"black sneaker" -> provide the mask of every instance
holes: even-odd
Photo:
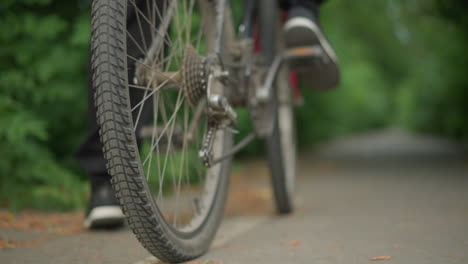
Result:
[[[98,186],[92,186],[92,192],[91,196],[90,205],[86,213],[86,218],[84,221],[84,226],[89,229],[104,228],[112,228],[122,226],[124,223],[124,218],[125,218],[118,201],[116,198],[110,182],[108,181],[104,181]]]
[[[337,57],[324,35],[318,22],[317,9],[309,9],[299,6],[290,9],[286,23],[284,25],[284,36],[286,49],[317,46],[321,48],[323,54],[319,57],[307,57],[295,59],[290,63],[291,70],[296,71],[301,79],[303,79],[314,88],[319,89],[326,89],[334,87],[339,83],[339,70]]]

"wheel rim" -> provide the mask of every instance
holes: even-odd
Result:
[[[128,87],[130,91],[131,108],[134,124],[133,131],[143,138],[138,146],[141,158],[140,164],[145,175],[155,203],[168,226],[179,232],[186,233],[193,232],[199,228],[207,217],[215,200],[220,180],[221,164],[215,165],[209,169],[203,167],[198,154],[208,122],[204,116],[204,105],[202,99],[196,106],[189,103],[179,81],[183,64],[185,51],[188,46],[193,47],[198,53],[206,55],[214,46],[213,30],[208,30],[212,24],[213,14],[207,14],[209,6],[208,1],[140,1],[128,0],[128,13],[135,16],[134,23],[127,26]],[[220,156],[223,152],[224,131],[217,131],[215,137],[213,146],[213,156]]]
[[[288,82],[288,71],[285,69],[280,72],[278,92],[278,99],[279,103],[278,108],[278,126],[280,137],[279,137],[283,160],[283,167],[285,178],[286,191],[290,198],[294,192],[295,186],[296,164],[296,145],[295,138],[294,117],[294,113],[290,86]]]
[[[295,159],[295,147],[290,147],[296,144],[295,143],[293,137],[293,122],[291,122],[291,118],[293,118],[292,110],[291,107],[280,107],[279,112],[279,126],[280,132],[282,136],[280,142],[283,155],[284,164],[285,180],[286,188],[289,196],[294,192],[295,178],[295,165],[294,167]]]

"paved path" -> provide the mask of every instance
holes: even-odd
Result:
[[[451,143],[430,138],[413,137],[400,132],[391,131],[353,137],[333,142],[322,147],[318,151],[301,155],[298,186],[298,207],[294,215],[283,217],[275,216],[270,206],[263,210],[248,211],[249,204],[229,206],[230,215],[225,220],[212,249],[199,263],[243,263],[347,263],[372,263],[370,257],[391,256],[387,263],[445,263],[468,263],[468,163],[463,159],[459,147]],[[45,242],[35,246],[10,249],[0,249],[0,263],[113,263],[160,263],[148,256],[127,229],[117,231],[87,232],[71,235],[51,235]],[[247,165],[247,175],[260,175],[256,182],[259,193],[264,193],[267,188],[267,178],[260,173],[266,171],[262,164]],[[19,239],[31,237],[31,234],[14,231],[0,230],[0,237],[13,236]],[[269,198],[267,193],[258,197]]]

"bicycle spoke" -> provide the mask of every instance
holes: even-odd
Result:
[[[158,115],[158,105],[160,96],[157,96],[157,93],[155,96],[156,98],[154,102],[153,103],[153,112],[155,120],[154,124],[153,125],[151,140],[151,145],[153,145],[156,137],[157,137],[157,133]],[[149,159],[147,173],[147,181],[150,177],[151,171],[151,163],[154,151],[150,151],[149,154]],[[156,146],[157,150],[158,153],[159,151],[159,150],[158,146]],[[159,168],[159,164],[157,164],[158,170]],[[157,154],[158,158],[159,161],[159,154]]]
[[[174,77],[170,77],[159,85],[159,86],[154,89],[149,93],[137,104],[131,109],[132,112],[143,104],[149,98],[156,92],[160,90],[166,84],[170,81],[174,81],[176,76],[172,76]],[[150,84],[153,80],[152,78],[149,83]],[[149,89],[149,84],[147,88],[146,86],[146,89]],[[153,75],[152,75],[153,77],[155,76]]]
[[[181,77],[186,49],[191,46],[203,56],[214,43],[207,43],[206,35],[215,24],[207,19],[216,17],[212,14],[204,18],[198,5],[205,0],[165,1],[158,2],[159,6],[151,0],[130,0],[130,7],[135,9],[133,29],[126,32],[128,44],[133,46],[137,53],[127,54],[129,69],[135,72],[135,83],[128,82],[128,88],[140,91],[138,100],[130,108],[134,116],[133,129],[136,133],[141,126],[146,128],[140,135],[145,135],[144,152],[141,156],[141,163],[144,169],[146,180],[150,183],[154,199],[167,221],[178,230],[190,225],[192,218],[206,217],[206,210],[214,196],[213,188],[218,188],[212,182],[210,187],[204,187],[208,184],[208,177],[214,182],[218,178],[209,176],[211,172],[203,166],[198,156],[207,127],[205,113],[206,104],[202,100],[198,106],[193,106],[186,100]],[[147,109],[152,108],[151,128],[146,129]],[[205,9],[212,5],[205,3]],[[154,103],[150,108],[149,102]]]
[[[171,123],[171,126],[168,141],[169,143],[172,139],[172,136],[175,123],[176,115],[177,111],[175,111],[167,125],[164,129],[162,133],[163,135],[164,133],[164,132]],[[164,159],[162,171],[162,180],[160,184],[161,187],[160,188],[162,191],[162,187],[164,183],[164,177],[167,165],[169,151],[171,146],[170,143],[168,148],[167,146],[166,153]],[[158,144],[160,139],[161,139],[161,135],[160,137],[155,144]],[[160,195],[162,195],[162,193],[158,193],[158,197]],[[180,104],[179,107],[180,109]]]
[[[131,88],[135,88],[147,91],[150,91],[154,89],[148,87],[148,88],[143,86],[137,85],[129,84],[127,85]]]
[[[136,12],[136,15],[135,15],[139,29],[141,39],[142,39],[145,52],[142,54],[146,54],[148,50],[146,42],[146,38],[145,38],[143,29],[141,24],[140,17],[140,12]],[[134,1],[132,1],[132,3],[134,7],[135,10],[139,10],[139,9],[136,5]]]
[[[183,101],[183,97],[181,96],[179,96],[176,107],[176,109],[170,118],[167,122],[167,124],[162,131],[160,136],[158,138],[154,145],[152,146],[151,147],[150,151],[153,151],[155,147],[155,145],[157,145],[161,139],[164,133],[167,129],[169,125],[170,124],[172,123],[176,116],[178,110],[181,106]],[[148,157],[143,161],[143,164],[147,163]],[[180,102],[179,100],[180,97]]]
[[[136,10],[147,23],[151,26],[152,32],[156,32],[159,36],[159,39],[163,38],[167,45],[171,45],[171,41],[169,40],[164,39],[164,35],[161,35],[163,34],[159,32],[162,30],[166,30],[164,29],[159,30],[155,27],[157,26],[149,20],[142,12],[138,7]],[[171,4],[171,8],[167,10],[164,11],[168,13],[167,14],[165,17],[166,21],[169,21],[171,17],[170,11],[173,7]],[[136,5],[134,1],[135,0],[131,0],[132,4],[135,5]],[[159,20],[161,21],[163,20],[161,16],[159,16]],[[171,1],[174,2],[178,2],[176,1]],[[156,7],[155,9],[157,9]]]
[[[153,69],[152,68],[151,66],[146,64],[142,62],[138,59],[128,54],[127,53],[127,58],[129,58],[133,61],[142,65],[149,69]]]
[[[174,217],[174,224],[176,223],[177,219],[177,210],[180,197],[180,193],[182,178],[182,174],[184,167],[183,163],[184,163],[185,154],[186,148],[186,141],[184,138],[183,143],[182,152],[181,163],[179,166],[179,174],[177,186],[176,197],[176,201]],[[184,111],[184,130],[186,127],[188,115],[188,109],[187,104],[185,104]]]
[[[141,53],[142,54],[146,54],[146,49],[143,49],[139,43],[138,44],[138,40],[137,42],[127,29],[126,33],[127,31],[127,36],[129,36],[132,41],[139,50]]]

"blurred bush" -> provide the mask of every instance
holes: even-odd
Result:
[[[298,109],[298,118],[300,142],[312,143],[336,136],[376,128],[399,126],[416,132],[433,134],[466,141],[468,134],[468,107],[465,102],[468,98],[468,55],[464,50],[468,45],[468,2],[461,0],[397,0],[375,1],[370,0],[352,1],[331,0],[323,6],[321,15],[325,30],[339,57],[342,70],[342,84],[337,90],[326,93],[313,92],[303,85],[305,96],[305,106]]]
[[[360,131],[391,126],[402,126],[417,132],[437,134],[465,141],[468,135],[468,89],[468,56],[464,49],[468,46],[467,30],[468,4],[462,0],[365,0],[355,1],[331,0],[321,8],[324,27],[340,59],[343,73],[341,88],[328,92],[317,92],[303,85],[305,105],[296,110],[300,145],[305,146],[337,136]],[[89,10],[84,1],[32,0],[1,0],[0,5],[0,168],[0,206],[16,209],[27,207],[42,209],[67,209],[84,207],[87,190],[86,176],[79,171],[73,161],[72,155],[83,136],[86,125],[86,67],[89,36]],[[247,113],[242,111],[239,138],[246,134],[249,125]],[[255,142],[243,154],[262,153],[261,143]],[[240,1],[231,1],[237,14],[241,14]]]
[[[13,208],[32,207],[42,209],[60,209],[82,207],[86,188],[72,161],[72,154],[83,133],[86,122],[86,66],[89,35],[89,19],[88,12],[80,9],[76,1],[28,0],[2,0],[0,4],[0,40],[1,44],[0,53],[0,174],[0,206]]]
[[[397,92],[395,98],[396,108],[396,121],[403,126],[412,128],[417,131],[446,136],[456,139],[466,141],[468,134],[468,106],[466,102],[468,98],[468,55],[465,50],[468,46],[468,2],[460,0],[441,0],[437,1],[421,1],[417,6],[414,2],[407,4],[408,8],[400,10],[403,24],[407,26],[408,36],[404,46],[409,50],[407,72],[402,80],[396,86]]]

